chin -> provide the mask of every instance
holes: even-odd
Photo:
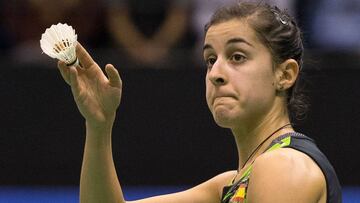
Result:
[[[226,123],[222,123],[215,120],[216,124],[220,127],[222,128],[231,129],[232,128],[230,124]]]
[[[219,127],[226,128],[232,128],[234,124],[236,119],[228,115],[222,114],[213,114],[213,116],[214,120]]]

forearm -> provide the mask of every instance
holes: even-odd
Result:
[[[120,203],[125,202],[123,196],[116,172],[113,159],[112,152],[111,141],[112,121],[102,127],[104,128],[94,127],[88,123],[86,125],[86,140],[81,174],[80,187],[80,202],[84,202],[88,203],[95,202],[113,202]]]

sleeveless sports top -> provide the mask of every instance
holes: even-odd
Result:
[[[306,154],[315,161],[322,171],[325,177],[327,190],[327,203],[341,203],[342,201],[341,188],[335,171],[330,163],[324,154],[319,150],[314,141],[310,138],[300,133],[295,132],[291,133],[285,134],[275,139],[270,145],[265,152],[266,152],[281,148],[292,148],[296,150],[300,151]],[[240,180],[234,183],[234,179],[230,185],[224,187],[222,196],[221,203],[246,203],[246,199],[247,189],[249,183],[252,167],[252,163],[240,177]]]

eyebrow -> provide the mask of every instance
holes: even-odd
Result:
[[[212,49],[213,47],[209,44],[205,44],[203,48],[203,52],[204,51],[207,49]]]
[[[234,43],[244,43],[252,47],[255,47],[253,45],[244,39],[242,38],[233,38],[229,40],[226,42],[226,46],[227,45]]]
[[[245,40],[246,39],[240,38],[231,38],[233,39],[229,39],[226,43],[226,45],[229,45],[235,43],[244,43],[252,47],[255,47],[250,43]],[[213,47],[209,44],[205,44],[203,48],[203,51],[207,49],[212,49]]]

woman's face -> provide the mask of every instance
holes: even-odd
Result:
[[[217,124],[222,127],[230,128],[234,128],[251,123],[256,123],[268,115],[275,103],[276,91],[275,84],[275,77],[273,69],[272,57],[267,47],[260,42],[256,35],[254,30],[247,24],[245,20],[234,19],[211,26],[206,34],[203,54],[207,65],[206,86],[206,97],[208,106]]]

